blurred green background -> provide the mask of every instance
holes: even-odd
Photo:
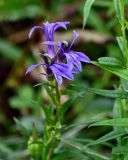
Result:
[[[37,30],[32,36],[31,41],[28,37],[29,30],[35,25],[41,25],[46,21],[52,22],[59,21],[70,21],[68,27],[68,31],[58,30],[56,34],[56,39],[66,40],[71,41],[73,37],[72,31],[74,30],[78,31],[80,35],[78,40],[72,48],[82,52],[83,52],[90,57],[91,60],[97,60],[97,58],[105,56],[112,56],[121,59],[122,57],[116,41],[116,35],[120,35],[120,28],[115,14],[114,5],[112,0],[96,0],[91,10],[87,24],[84,30],[82,30],[84,4],[85,0],[0,0],[0,160],[12,160],[29,159],[29,156],[26,150],[26,140],[29,136],[32,130],[34,123],[40,134],[43,132],[41,108],[40,106],[43,105],[48,104],[48,99],[44,92],[42,91],[40,86],[35,87],[33,86],[41,82],[40,76],[36,71],[25,77],[25,71],[27,67],[38,62],[40,57],[38,53],[40,52],[41,48],[40,43],[42,39],[42,33]],[[69,124],[74,123],[86,123],[90,117],[95,119],[98,118],[111,117],[112,113],[113,99],[106,98],[87,93],[83,95],[75,91],[69,92],[67,89],[66,93],[72,97],[73,101],[69,101],[70,107],[66,112],[65,123]],[[104,71],[92,65],[83,64],[83,72],[79,75],[77,75],[73,84],[82,86],[82,85],[86,86],[111,89],[114,86],[118,85],[118,79],[110,73]],[[78,138],[83,138],[88,141],[92,139],[95,139],[112,129],[109,127],[103,127],[87,128],[87,126],[81,126],[79,125],[75,127],[75,134],[72,127],[64,133]],[[109,154],[111,145],[106,146],[108,147],[96,148],[104,154]],[[69,82],[65,81],[64,86],[71,88]],[[128,17],[128,10],[126,6],[126,17]],[[62,101],[64,101],[68,97],[63,97]],[[23,132],[26,138],[22,135]]]

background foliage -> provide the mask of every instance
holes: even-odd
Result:
[[[121,44],[120,33],[120,26],[115,13],[114,2],[111,0],[96,0],[93,4],[88,18],[87,10],[84,9],[85,2],[82,0],[49,0],[44,1],[38,0],[24,0],[20,1],[14,0],[1,0],[0,3],[0,83],[1,84],[0,91],[0,160],[26,159],[30,158],[26,147],[28,138],[34,127],[38,129],[39,134],[43,133],[42,118],[42,110],[41,106],[53,105],[48,100],[46,93],[40,89],[40,75],[34,72],[28,76],[24,74],[27,67],[39,60],[39,56],[34,53],[40,50],[39,42],[40,42],[42,34],[38,31],[33,35],[32,40],[28,40],[28,32],[33,25],[42,25],[43,22],[61,21],[65,20],[71,22],[66,33],[61,30],[58,31],[56,37],[58,40],[62,36],[62,32],[67,39],[71,41],[72,39],[72,32],[74,29],[80,32],[79,40],[74,47],[85,53],[94,61],[98,59],[98,62],[92,62],[96,65],[102,67],[107,64],[106,71],[90,64],[87,65],[83,64],[83,71],[80,75],[76,75],[75,80],[72,85],[66,81],[64,85],[65,86],[64,93],[69,95],[70,99],[66,102],[67,97],[62,97],[64,111],[66,114],[64,121],[69,125],[64,128],[64,134],[62,139],[62,143],[59,147],[70,147],[74,146],[72,150],[60,152],[61,153],[54,158],[59,160],[65,156],[65,159],[76,156],[76,159],[105,159],[104,155],[110,157],[111,150],[113,154],[119,153],[120,148],[114,148],[116,143],[115,138],[127,134],[123,129],[119,132],[111,130],[114,123],[121,125],[122,123],[128,125],[127,121],[122,122],[117,118],[117,122],[112,121],[110,125],[105,125],[108,122],[104,121],[103,126],[93,126],[88,128],[91,122],[94,122],[105,119],[112,118],[113,104],[118,107],[118,99],[115,104],[113,98],[127,97],[127,94],[122,91],[116,91],[119,81],[116,75],[120,75],[120,77],[128,80],[127,76],[121,67],[123,62],[123,55],[117,44],[117,40]],[[79,149],[75,146],[83,146],[89,143],[83,154],[83,151],[78,152]],[[126,0],[126,7],[125,14],[127,19],[128,15],[128,11],[127,7],[128,3]],[[106,89],[106,97],[102,96],[102,89]],[[114,57],[113,59],[102,59],[98,57],[109,57],[107,56]],[[83,17],[86,25],[84,30],[82,30],[83,24]],[[111,66],[115,65],[115,71],[111,70]],[[122,151],[127,153],[127,147]],[[99,88],[100,90],[95,90],[92,88]],[[121,70],[117,70],[118,66]],[[116,40],[116,35],[119,39]],[[107,91],[109,88],[110,92]],[[99,139],[96,141],[92,140]]]

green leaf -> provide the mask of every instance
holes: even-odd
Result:
[[[109,158],[103,155],[102,155],[99,153],[87,147],[83,147],[82,145],[78,144],[75,143],[70,140],[61,139],[61,141],[68,145],[73,147],[74,148],[75,148],[83,153],[85,153],[89,155],[95,159],[96,158],[104,160],[109,160]]]
[[[11,154],[12,154],[13,150],[12,152],[11,148],[2,143],[0,145],[0,152],[2,152],[6,154],[7,156]],[[1,158],[1,160],[2,160],[2,159]]]
[[[54,104],[58,104],[57,103],[54,97],[53,98],[54,94],[53,96],[49,87],[52,87],[50,86],[49,85],[47,82],[43,81],[42,84],[42,85],[45,89],[47,91],[48,95]]]
[[[128,154],[128,146],[120,146],[112,148],[112,154]]]
[[[87,144],[86,146],[95,145],[106,142],[110,140],[115,139],[128,133],[123,130],[119,130],[121,131],[112,131],[108,133],[96,140]]]
[[[128,97],[128,93],[122,90],[107,90],[103,89],[89,88],[85,88],[86,91],[100,95],[113,98],[127,99]]]
[[[121,67],[120,65],[120,67],[109,65],[105,65],[95,61],[92,61],[91,63],[99,67],[112,73],[126,80],[128,80],[128,68],[127,68],[123,66]]]
[[[121,37],[118,37],[116,38],[121,51],[124,58],[126,58],[125,52],[124,48],[123,37],[119,36]]]
[[[105,120],[91,124],[90,126],[111,126],[124,127],[128,127],[128,118],[115,118],[117,119],[113,119]]]
[[[11,61],[15,61],[19,59],[20,58],[22,54],[22,50],[13,44],[5,40],[1,39],[0,40],[0,54],[6,58]]]
[[[103,155],[102,155],[95,151],[89,148],[84,148],[83,152],[84,152],[92,156],[94,159],[97,158],[100,160],[100,159],[103,160],[109,160],[109,158]]]
[[[121,77],[121,82],[124,90],[127,92],[128,92],[128,80],[122,79]]]
[[[9,1],[11,0],[5,0],[0,3],[0,20],[16,20],[27,17],[31,18],[39,16],[43,14],[44,13],[44,9],[43,2],[40,1],[42,0],[27,0],[27,1],[25,0],[21,1],[13,0]]]
[[[11,98],[10,99],[9,101],[11,106],[14,108],[20,109],[23,108],[27,108],[25,107],[31,108],[35,107],[35,103],[36,104],[34,100],[33,102],[34,92],[32,87],[28,85],[25,85],[23,86],[20,88],[19,87],[18,94],[18,95]]]
[[[123,65],[123,63],[119,60],[117,58],[111,57],[102,57],[98,59],[99,63],[102,64],[110,66],[114,66],[117,67],[115,66],[119,67]]]
[[[9,102],[12,108],[21,109],[22,108],[26,108],[30,103],[27,102],[29,101],[25,102],[27,101],[23,101],[25,100],[18,97],[12,97]]]
[[[118,19],[120,24],[122,23],[122,14],[121,5],[121,1],[119,0],[114,0],[114,2],[116,13]]]
[[[116,100],[113,107],[113,118],[121,118],[121,108],[120,110],[121,106],[122,108],[121,101],[120,99],[116,99]]]
[[[27,97],[28,100],[33,98],[34,94],[33,88],[32,87],[28,85],[25,85],[21,87],[18,92],[19,96],[26,99]]]
[[[86,0],[84,7],[84,12],[83,25],[83,29],[85,27],[89,14],[92,4],[96,1],[94,0]]]
[[[26,139],[29,137],[30,133],[29,132],[18,119],[14,117],[14,120],[17,126],[17,130],[21,131],[21,132],[25,138]]]
[[[70,150],[67,150],[59,153],[52,159],[54,160],[58,160],[62,159],[63,156],[63,160],[67,160],[67,158],[75,158],[77,160],[81,159],[82,160],[88,160],[88,157],[81,153],[76,150],[72,150],[74,149]]]
[[[44,129],[44,124],[42,118],[37,116],[23,116],[25,117],[21,117],[19,121],[22,126],[28,131],[29,131],[30,134],[33,130],[39,131],[38,132],[42,133]]]
[[[69,108],[73,102],[73,99],[71,98],[67,100],[62,106],[62,113],[64,116],[65,113]]]
[[[128,153],[126,156],[125,154],[124,160],[128,160]]]

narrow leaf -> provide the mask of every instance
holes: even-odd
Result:
[[[111,57],[102,57],[98,59],[99,63],[102,64],[110,66],[115,66],[116,67],[117,66],[118,67],[123,65],[123,63],[119,60],[117,58]]]
[[[54,104],[58,104],[57,103],[52,94],[51,95],[51,91],[49,87],[50,87],[48,83],[44,81],[43,80],[42,84],[45,89],[46,90],[48,95]]]
[[[84,7],[84,12],[83,25],[83,29],[85,27],[89,14],[92,4],[96,1],[94,0],[86,0]]]
[[[10,63],[11,60],[12,62],[17,60],[21,57],[22,53],[22,50],[15,45],[5,40],[1,39],[0,40],[0,55],[1,55],[8,59]]]
[[[95,151],[87,147],[84,147],[80,145],[77,145],[68,140],[68,141],[64,139],[61,139],[61,141],[68,145],[73,147],[74,148],[75,148],[83,153],[85,153],[89,155],[91,155],[91,157],[96,158],[94,157],[105,160],[109,160],[109,158],[103,155],[102,155]]]
[[[120,99],[116,99],[115,103],[114,101],[113,112],[113,118],[121,118],[121,109],[120,109],[122,106],[121,100]]]
[[[128,81],[126,80],[121,78],[121,81],[124,91],[128,92]]]
[[[56,155],[55,156],[53,159],[54,160],[60,160],[63,156],[63,160],[67,160],[68,157],[68,159],[71,158],[75,158],[77,160],[81,159],[82,160],[88,160],[88,157],[81,153],[77,151],[72,149],[73,150],[66,150],[62,152],[61,152]]]
[[[121,37],[118,37],[116,38],[119,46],[124,58],[126,58],[125,53],[123,40],[123,37],[119,36]]]
[[[108,133],[96,140],[92,142],[91,142],[85,146],[95,145],[106,142],[110,140],[115,139],[126,134],[128,134],[123,130],[119,131],[112,131]]]
[[[118,19],[120,24],[121,24],[122,20],[122,13],[121,8],[121,4],[120,0],[114,0],[114,2],[116,13]]]
[[[102,89],[90,88],[86,88],[85,87],[86,91],[100,95],[113,98],[127,99],[128,97],[128,93],[122,90],[108,90]]]
[[[17,130],[18,128],[19,132],[20,130],[26,140],[29,136],[29,132],[22,124],[18,119],[14,117],[14,120],[17,125]]]
[[[101,64],[99,62],[93,61],[91,63],[99,67],[112,73],[126,80],[128,80],[128,68],[122,66],[121,68],[121,66],[119,67],[115,66],[117,67],[114,66]]]
[[[103,155],[102,155],[95,151],[88,148],[86,148],[84,149],[85,153],[86,153],[90,155],[95,159],[96,156],[98,159],[106,160],[109,160],[109,158]]]
[[[112,119],[100,121],[92,124],[89,126],[111,126],[124,127],[128,127],[128,118],[115,118],[117,119]]]
[[[128,154],[128,146],[119,146],[112,149],[112,154]]]

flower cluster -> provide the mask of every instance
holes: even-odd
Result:
[[[59,85],[61,85],[63,81],[62,77],[67,78],[65,79],[73,80],[74,78],[73,74],[78,73],[82,71],[82,67],[81,62],[90,62],[90,59],[84,54],[82,52],[72,51],[71,48],[75,41],[77,40],[78,36],[77,32],[75,31],[73,32],[74,36],[72,43],[69,45],[67,41],[54,42],[54,31],[60,27],[67,29],[66,25],[70,23],[68,22],[64,21],[66,22],[62,22],[48,23],[49,22],[44,23],[44,27],[38,26],[33,27],[30,31],[29,34],[29,38],[30,38],[35,29],[41,29],[43,32],[45,36],[45,41],[41,44],[45,45],[46,49],[46,53],[43,55],[44,63],[33,65],[28,68],[26,72],[26,74],[27,74],[36,68],[40,66],[44,67],[46,74],[48,77],[52,77],[54,75]]]

